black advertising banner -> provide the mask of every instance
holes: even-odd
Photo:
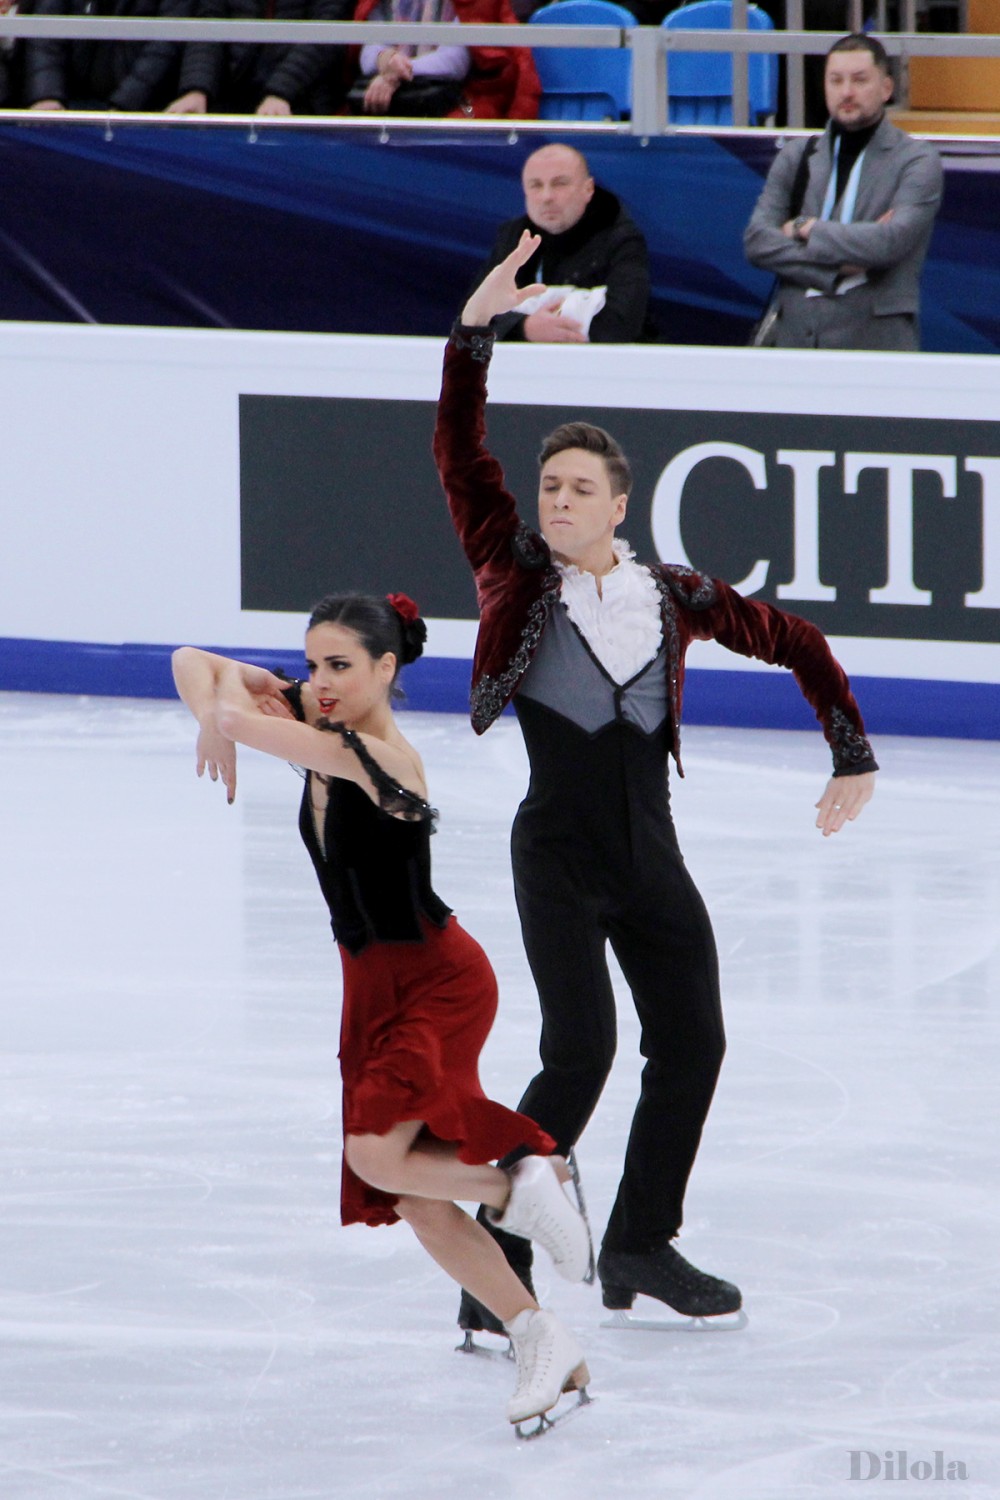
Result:
[[[1000,426],[984,421],[580,407],[490,404],[488,433],[526,520],[534,521],[538,451],[543,435],[571,415],[607,428],[621,441],[634,467],[635,486],[627,520],[621,530],[642,557],[689,563],[759,598],[811,619],[830,635],[906,640],[1000,642]],[[474,589],[451,527],[430,451],[435,409],[430,401],[244,396],[240,398],[241,558],[243,610],[302,612],[330,588],[384,591],[387,582],[414,595],[429,616],[471,620],[475,615]]]

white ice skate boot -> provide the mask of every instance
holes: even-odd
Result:
[[[592,1254],[589,1230],[586,1221],[567,1196],[550,1160],[540,1156],[527,1156],[507,1171],[511,1184],[510,1196],[504,1210],[488,1210],[489,1222],[506,1232],[535,1241],[548,1252],[559,1275],[570,1281],[581,1281],[588,1275]]]
[[[526,1309],[505,1325],[510,1338],[517,1365],[517,1386],[508,1406],[508,1420],[515,1425],[518,1438],[531,1438],[539,1435],[555,1424],[546,1414],[558,1403],[563,1392],[580,1391],[579,1406],[590,1402],[586,1389],[590,1376],[581,1348],[573,1336],[550,1311]],[[521,1431],[521,1424],[534,1418],[539,1418],[538,1425],[527,1432]]]

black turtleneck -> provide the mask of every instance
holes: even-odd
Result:
[[[871,124],[858,130],[846,130],[836,121],[832,122],[831,133],[833,139],[840,138],[840,147],[837,165],[837,177],[835,198],[838,203],[843,195],[851,172],[858,158],[865,149],[882,122],[883,114]]]

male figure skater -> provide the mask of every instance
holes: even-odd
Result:
[[[625,517],[631,474],[618,444],[598,427],[571,422],[549,435],[541,452],[538,531],[520,520],[498,464],[485,447],[486,378],[493,340],[489,322],[541,288],[516,288],[515,275],[538,246],[529,232],[473,293],[447,347],[434,450],[454,524],[476,577],[481,618],[473,672],[472,723],[482,733],[512,699],[525,737],[532,777],[511,836],[515,890],[525,948],[542,1006],[541,1067],[517,1107],[553,1135],[562,1154],[575,1146],[599,1098],[616,1052],[615,1001],[605,961],[609,941],[620,963],[642,1024],[643,1078],[620,1183],[597,1263],[605,1307],[627,1310],[641,1292],[688,1316],[711,1316],[737,1311],[742,1301],[737,1286],[696,1269],[671,1245],[681,1226],[684,1193],[722,1061],[724,1040],[714,940],[705,907],[682,861],[669,809],[667,757],[679,758],[684,653],[690,640],[714,638],[736,652],[789,667],[818,716],[833,754],[833,775],[818,804],[817,826],[827,836],[857,816],[872,794],[876,764],[847,680],[818,628],[683,566],[639,564],[615,531]],[[459,1317],[461,1327],[501,1332],[487,1311],[465,1294]],[[530,1248],[524,1240],[498,1236],[518,1274],[530,1278]]]

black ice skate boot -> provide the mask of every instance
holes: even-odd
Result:
[[[662,1249],[644,1254],[602,1249],[598,1261],[598,1275],[602,1284],[603,1303],[606,1308],[623,1312],[630,1309],[638,1293],[660,1300],[687,1317],[702,1319],[738,1312],[742,1305],[741,1293],[735,1285],[703,1272],[692,1265],[668,1243]]]
[[[464,1342],[457,1347],[459,1352],[474,1353],[493,1353],[476,1342],[473,1335],[478,1332],[487,1332],[509,1340],[509,1334],[503,1323],[487,1308],[463,1288],[458,1316],[458,1326],[465,1334]],[[484,1209],[480,1209],[478,1220],[501,1246],[509,1263],[531,1296],[535,1296],[532,1278],[532,1243],[518,1236],[508,1234],[492,1225],[486,1217]],[[508,1348],[505,1356],[512,1357]]]

